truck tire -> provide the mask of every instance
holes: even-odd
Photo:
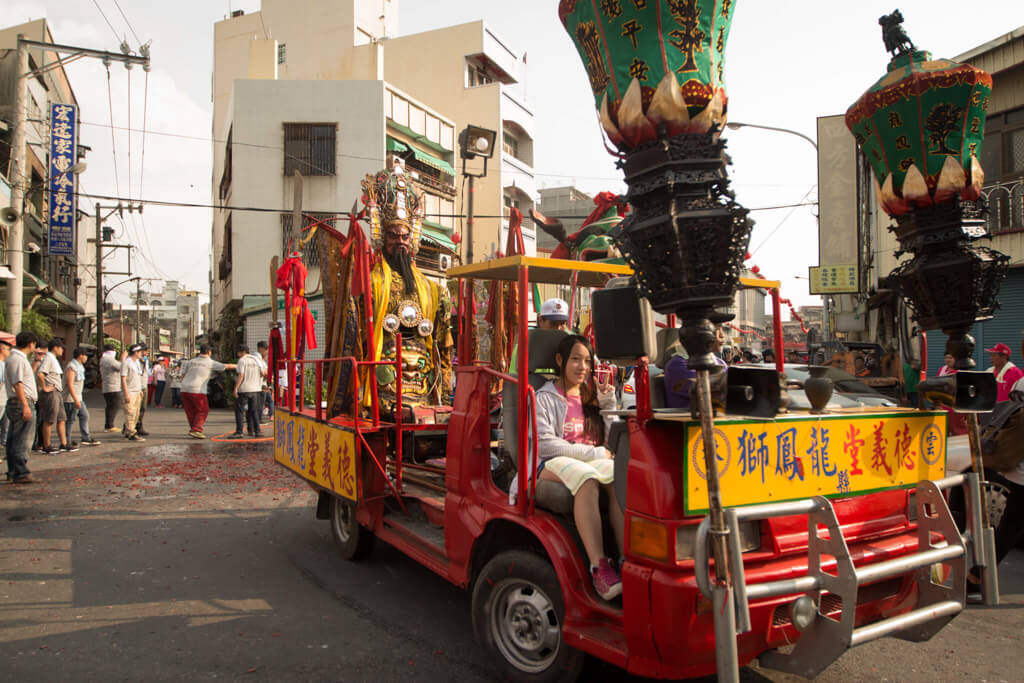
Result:
[[[346,560],[355,561],[362,560],[369,556],[374,546],[375,538],[373,533],[359,524],[356,518],[355,504],[332,495],[330,506],[330,525],[333,538],[341,554]]]
[[[497,555],[487,563],[476,580],[472,598],[472,615],[475,638],[488,652],[501,680],[539,682],[577,680],[584,662],[584,653],[568,646],[564,641],[562,630],[565,611],[561,589],[554,569],[549,561],[528,550],[508,550]]]

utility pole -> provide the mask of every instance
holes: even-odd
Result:
[[[139,344],[139,333],[141,325],[140,311],[141,289],[141,278],[135,281],[137,286],[136,299],[136,311],[135,320],[134,343]]]
[[[96,353],[98,362],[102,355],[105,332],[103,323],[105,298],[102,276],[103,272],[102,263],[102,228],[101,205],[96,203],[95,228],[96,274],[96,314],[97,336]]]
[[[21,74],[28,73],[28,47],[19,33],[17,40],[17,57],[14,110],[15,121],[12,133],[12,145],[10,155],[11,208],[18,214],[10,228],[7,243],[11,272],[14,278],[7,283],[7,302],[6,319],[9,330],[16,334],[21,331],[22,317],[24,260],[24,196],[28,177],[25,171],[26,128],[25,123],[27,103],[27,78]]]
[[[112,207],[102,207],[98,202],[95,206],[95,234],[94,239],[96,251],[96,291],[97,300],[96,309],[97,317],[96,344],[98,357],[102,352],[104,336],[103,321],[106,295],[110,292],[103,289],[103,234],[102,225],[105,220],[116,213],[123,215],[125,207],[120,203]],[[131,245],[112,245],[111,248],[128,248],[128,272],[111,272],[107,274],[116,274],[131,275]],[[133,206],[130,202],[127,208],[129,213],[136,211],[142,214],[142,203]],[[109,209],[108,213],[103,214],[104,209]]]
[[[64,63],[86,56],[99,58],[108,67],[114,61],[122,62],[128,69],[134,64],[140,64],[146,72],[150,69],[149,45],[140,46],[139,51],[141,56],[28,40],[19,34],[17,38],[17,69],[15,77],[15,94],[11,152],[11,207],[19,214],[10,228],[7,245],[8,253],[12,255],[10,269],[14,278],[7,283],[6,319],[10,330],[15,333],[21,331],[23,306],[24,246],[24,198],[28,180],[25,157],[27,116],[27,95],[28,79],[62,67]],[[29,48],[66,56],[29,71]],[[97,320],[99,329],[99,352],[102,348],[102,311]],[[97,297],[102,297],[102,288],[97,288]],[[126,44],[123,49],[129,50]]]

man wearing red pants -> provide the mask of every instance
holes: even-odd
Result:
[[[207,398],[207,389],[209,380],[212,373],[236,368],[236,364],[224,364],[210,358],[211,348],[205,344],[200,347],[199,356],[187,362],[184,376],[181,383],[181,394],[185,412],[190,426],[189,436],[198,439],[204,439],[203,428],[209,412],[209,406]]]

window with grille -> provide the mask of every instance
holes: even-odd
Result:
[[[519,141],[507,132],[505,132],[503,136],[503,151],[508,154],[516,158],[519,158]]]
[[[284,176],[292,176],[297,169],[304,176],[335,175],[336,123],[284,123],[283,127],[284,131]]]
[[[286,43],[280,43],[277,47],[277,64],[284,64],[286,61]]]
[[[231,274],[233,269],[232,256],[232,216],[229,214],[223,228],[222,249],[218,265],[218,279],[225,282]]]
[[[983,191],[988,200],[988,229],[992,234],[1024,230],[1024,107],[999,113],[988,116],[987,130],[981,151],[981,162],[986,175]]]
[[[299,242],[307,233],[300,234],[292,230],[292,214],[281,214],[282,234],[282,243],[281,252],[283,256],[288,256],[290,252],[289,245],[293,251],[297,246]],[[318,240],[315,238],[310,240],[302,249],[301,253],[304,264],[308,267],[318,267],[320,263],[318,244]],[[324,213],[310,214],[316,221],[328,221],[328,225],[335,225],[327,219],[336,218],[335,214]]]
[[[1024,127],[1005,132],[1006,148],[1005,171],[1012,175],[1024,175]]]

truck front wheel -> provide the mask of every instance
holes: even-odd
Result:
[[[575,681],[584,662],[584,653],[565,644],[562,633],[565,610],[557,575],[549,561],[528,550],[511,550],[497,554],[482,570],[475,584],[472,601],[474,635],[489,653],[503,680],[540,682],[545,681]]]
[[[352,503],[332,495],[330,507],[330,520],[332,536],[342,556],[347,560],[356,561],[366,558],[373,549],[375,538],[373,533],[359,524],[356,518],[356,508]]]

